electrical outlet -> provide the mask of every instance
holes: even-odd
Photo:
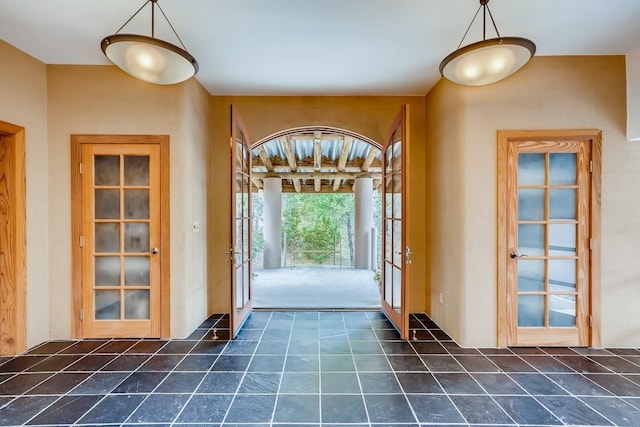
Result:
[[[442,304],[443,304],[443,293],[440,293],[439,296],[439,303]]]
[[[193,232],[199,232],[201,227],[200,226],[200,222],[198,221],[194,221],[193,224]]]

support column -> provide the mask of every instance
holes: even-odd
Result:
[[[263,230],[264,238],[263,269],[276,269],[281,267],[282,210],[282,180],[279,178],[264,178],[263,201],[264,199],[263,212],[264,226]]]
[[[357,178],[355,182],[355,236],[354,240],[355,264],[355,269],[371,269],[371,231],[373,223],[373,211],[372,207],[373,201],[373,178]]]

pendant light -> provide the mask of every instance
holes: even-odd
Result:
[[[151,83],[165,85],[180,83],[194,76],[198,70],[198,63],[194,57],[187,52],[183,44],[157,0],[147,0],[115,33],[104,38],[101,43],[101,49],[110,61],[127,73],[138,79]],[[131,34],[118,34],[148,3],[151,3],[151,36]],[[161,12],[182,47],[179,47],[155,37],[155,9],[156,5]]]
[[[456,51],[448,55],[441,63],[439,69],[442,76],[455,83],[467,86],[477,86],[488,85],[504,79],[513,74],[526,65],[535,54],[536,46],[531,40],[519,37],[501,37],[488,5],[489,0],[480,0],[480,5],[461,41]],[[461,47],[466,36],[481,9],[483,10],[483,40]],[[498,38],[486,39],[486,25],[487,11]]]

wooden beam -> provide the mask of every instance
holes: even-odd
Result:
[[[321,144],[322,138],[321,132],[314,132],[314,170],[320,171],[322,167],[322,151]]]
[[[339,178],[335,178],[333,181],[333,192],[337,192],[339,189],[341,185],[341,181],[343,181]]]
[[[274,168],[272,163],[263,145],[258,146],[258,154],[263,164],[267,169],[269,172],[273,172]]]
[[[293,185],[294,188],[296,193],[300,193],[301,191],[301,184],[300,179],[294,179],[296,178],[292,179]]]
[[[321,188],[321,179],[319,178],[315,178],[314,181],[314,188],[315,192],[319,192]]]
[[[353,138],[349,137],[345,137],[340,156],[338,161],[337,168],[338,172],[344,171],[353,142]]]
[[[282,140],[282,144],[290,170],[294,173],[297,169],[297,163],[291,140],[289,137],[285,136]]]
[[[334,134],[324,134],[316,131],[313,135],[309,134],[296,134],[288,135],[288,138],[293,141],[307,141],[316,139],[316,134],[320,134],[320,140],[329,140],[334,141],[339,140],[337,141],[343,140],[344,137],[342,135]]]
[[[326,193],[337,194],[348,194],[353,193],[350,185],[342,185],[338,191],[334,192],[333,189],[333,184],[329,183],[322,183],[320,190],[316,193],[314,183],[308,183],[306,184],[301,184],[301,189],[300,193],[309,194],[322,194]],[[295,187],[291,184],[287,183],[283,183],[282,192],[285,193],[296,193]]]
[[[253,172],[251,177],[261,179],[271,177],[279,177],[283,179],[354,179],[358,177],[370,177],[376,179],[381,179],[381,173],[374,173],[372,172],[364,174],[359,171],[357,172],[342,172],[320,171],[318,172]]]
[[[252,177],[252,181],[255,186],[259,189],[263,189],[264,187],[262,179]]]
[[[365,158],[361,168],[363,172],[367,172],[371,166],[376,156],[376,155],[381,151],[372,146],[371,145]]]

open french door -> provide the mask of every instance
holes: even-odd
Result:
[[[231,189],[231,212],[229,261],[231,268],[231,299],[230,314],[231,338],[235,338],[238,332],[252,309],[251,290],[251,261],[250,256],[251,224],[251,151],[249,139],[241,118],[236,110],[231,105],[230,153]]]
[[[409,319],[407,303],[407,270],[411,262],[410,257],[411,253],[406,240],[406,231],[407,217],[406,182],[408,139],[408,105],[404,105],[392,125],[382,151],[382,162],[383,166],[382,181],[383,241],[381,306],[384,313],[399,331],[402,339],[407,340],[409,332],[408,327]]]

